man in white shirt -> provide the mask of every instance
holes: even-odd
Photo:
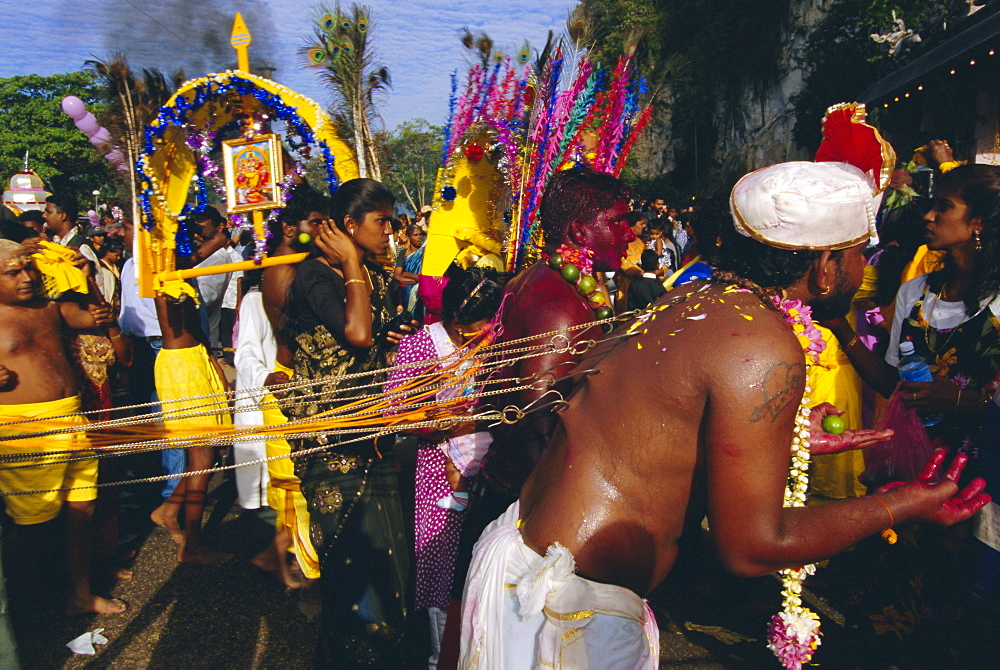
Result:
[[[96,254],[76,222],[78,214],[76,202],[68,196],[58,194],[46,197],[46,207],[43,213],[47,226],[52,235],[52,241],[62,246],[77,249],[91,262],[91,272],[99,262]]]
[[[241,279],[243,275],[243,271],[229,272],[230,278],[221,305],[220,338],[223,348],[233,348],[235,344],[233,336],[233,331],[236,321],[236,313],[238,302],[238,293]],[[230,263],[237,263],[243,261],[242,255],[237,249],[233,241],[234,237],[238,241],[240,233],[236,231],[230,242],[224,249],[228,254]],[[228,361],[232,361],[232,356],[227,356]]]
[[[212,349],[217,350],[221,348],[220,327],[223,300],[230,280],[230,272],[198,277],[198,287],[201,303],[202,324]],[[209,206],[204,210],[192,215],[193,222],[202,230],[202,239],[206,241],[224,233],[225,220],[215,207]],[[231,263],[229,252],[225,247],[221,247],[194,267],[200,268]],[[203,236],[209,231],[214,231],[208,238]]]

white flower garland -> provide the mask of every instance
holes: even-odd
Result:
[[[815,564],[810,564],[802,567],[781,570],[782,582],[782,611],[773,616],[768,626],[768,647],[788,670],[801,670],[802,664],[809,661],[820,642],[820,624],[818,615],[802,605],[801,596],[802,584],[806,577],[815,573]],[[809,476],[810,454],[810,396],[811,388],[806,385],[795,417],[790,470],[784,493],[783,507],[800,507],[806,504]],[[818,361],[819,350],[810,350],[808,343],[811,338],[807,335],[814,329],[809,309],[796,302],[776,300],[796,335],[805,335],[805,350],[807,366]]]

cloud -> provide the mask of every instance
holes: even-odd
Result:
[[[249,51],[254,62],[265,59],[276,67],[275,80],[326,105],[331,100],[315,71],[303,67],[298,51],[312,31],[311,17],[318,5],[295,0],[99,0],[35,0],[28,12],[22,3],[0,2],[0,44],[4,44],[4,55],[0,60],[0,78],[31,73],[45,75],[81,69],[86,58],[109,56],[114,50],[126,53],[133,67],[157,67],[168,73],[182,67],[189,78],[230,67],[236,57],[228,43],[234,12],[241,11],[254,38]],[[564,29],[566,14],[576,0],[478,0],[473,3],[439,0],[370,0],[366,3],[376,21],[372,34],[380,61],[390,69],[393,85],[379,111],[388,129],[417,116],[439,125],[446,121],[451,71],[467,69],[468,57],[458,38],[465,25],[474,33],[487,32],[498,49],[515,54],[526,38],[536,50],[544,44],[549,29],[558,34]]]

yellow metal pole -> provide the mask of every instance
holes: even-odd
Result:
[[[163,272],[156,274],[158,281],[180,280],[237,271],[245,271],[285,264],[293,264],[303,261],[308,257],[308,253],[289,254],[275,257],[267,257],[258,262],[253,260],[198,268],[193,268]]]
[[[250,72],[248,52],[248,48],[252,41],[252,38],[242,16],[238,11],[235,16],[234,22],[231,34],[230,45],[237,51],[238,65],[238,69],[244,72]]]

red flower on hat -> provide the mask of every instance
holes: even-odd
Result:
[[[473,162],[478,162],[484,157],[484,148],[479,144],[474,142],[469,144],[465,148],[465,154],[468,159]]]

